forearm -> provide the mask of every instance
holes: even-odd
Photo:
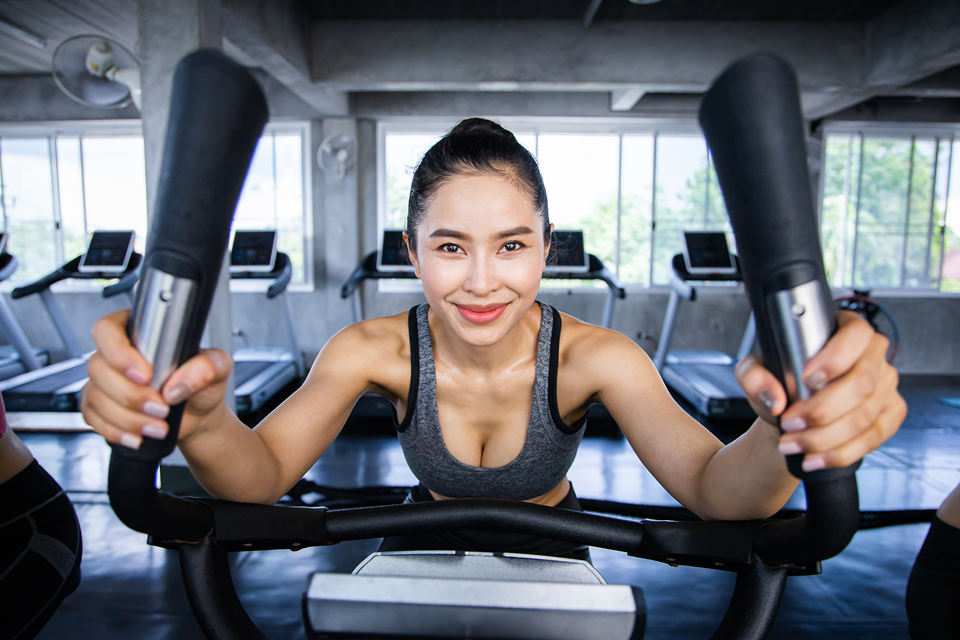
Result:
[[[787,471],[783,455],[778,451],[779,433],[775,427],[759,419],[741,437],[719,450],[705,467],[699,479],[698,515],[707,519],[730,520],[740,520],[766,518],[782,508],[800,482]]]
[[[186,459],[193,474],[207,492],[218,498],[240,502],[273,504],[284,491],[278,487],[283,483],[280,464],[270,452],[257,433],[242,423],[224,404],[204,420],[205,424],[188,437],[179,441],[178,446]]]

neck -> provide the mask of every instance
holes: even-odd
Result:
[[[434,342],[434,359],[450,364],[461,370],[467,369],[487,371],[499,371],[529,360],[537,352],[529,348],[531,341],[535,344],[538,340],[541,320],[541,306],[535,303],[502,340],[490,345],[473,345],[464,341],[431,311],[428,317]]]

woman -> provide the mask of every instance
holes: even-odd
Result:
[[[98,350],[89,363],[90,380],[83,393],[83,413],[88,423],[110,441],[137,448],[144,437],[164,437],[169,406],[187,401],[178,444],[198,480],[212,495],[236,501],[274,503],[299,479],[333,442],[361,394],[378,393],[391,401],[401,419],[397,426],[406,459],[421,483],[407,499],[417,501],[464,497],[500,497],[578,509],[566,472],[575,455],[589,405],[603,402],[644,464],[678,501],[705,519],[763,519],[780,509],[798,484],[785,468],[783,454],[804,452],[806,470],[849,465],[891,437],[905,417],[906,405],[897,393],[897,373],[885,361],[887,342],[854,314],[840,315],[838,333],[804,371],[807,383],[822,391],[784,411],[788,399],[776,379],[751,357],[738,364],[738,378],[761,418],[740,438],[726,447],[675,404],[646,354],[624,335],[584,323],[535,301],[549,249],[551,228],[544,185],[535,160],[508,131],[489,121],[472,118],[459,124],[426,153],[413,177],[405,239],[428,304],[396,316],[359,322],[340,331],[322,349],[304,385],[254,430],[247,429],[226,407],[223,388],[232,363],[223,351],[207,350],[177,369],[159,393],[147,386],[152,370],[125,337],[126,311],[103,318],[93,330]],[[385,541],[384,548],[449,548],[532,552],[585,558],[585,549],[532,538],[461,532],[454,536],[425,536]],[[772,426],[780,415],[785,435]]]
[[[78,522],[72,504],[62,489],[37,462],[22,441],[8,429],[3,404],[0,400],[0,639],[29,640],[37,635],[63,601],[79,585],[82,541]]]

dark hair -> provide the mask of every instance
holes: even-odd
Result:
[[[453,177],[474,174],[492,174],[508,178],[531,197],[537,214],[542,221],[545,244],[550,241],[550,226],[545,186],[536,160],[528,150],[519,143],[513,134],[496,123],[482,118],[471,118],[462,121],[454,127],[425,153],[414,174],[410,190],[406,230],[411,249],[416,252],[416,232],[425,215],[427,206],[439,187]]]

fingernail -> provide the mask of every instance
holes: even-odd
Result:
[[[155,424],[149,424],[142,427],[141,432],[143,436],[161,440],[165,438],[167,434],[167,430],[163,425]]]
[[[169,406],[151,401],[146,401],[142,408],[143,412],[150,416],[163,419],[169,414]]]
[[[219,352],[215,350],[209,350],[206,354],[214,363],[214,364],[218,370],[222,370],[226,365],[225,361]]]
[[[827,375],[822,371],[816,371],[811,374],[805,379],[804,383],[808,388],[816,391],[821,389],[827,384]]]
[[[166,394],[166,399],[170,405],[177,405],[184,401],[192,392],[189,386],[185,383],[180,383],[174,387],[171,391]]]
[[[121,445],[135,450],[139,448],[143,439],[129,433],[125,433],[120,436],[119,441]]]
[[[796,442],[785,442],[779,444],[778,449],[782,455],[792,455],[802,453],[802,447]]]
[[[738,378],[742,378],[756,363],[755,359],[751,357],[747,357],[740,361],[736,366],[735,370],[735,374]]]
[[[826,461],[821,457],[809,457],[802,462],[802,469],[806,472],[811,472],[826,468]]]
[[[759,397],[760,401],[767,407],[767,409],[772,411],[776,400],[775,394],[769,389],[765,389],[759,393]]]
[[[130,380],[137,384],[144,385],[149,382],[149,378],[144,374],[134,367],[130,366],[125,372],[125,376]]]
[[[781,421],[781,427],[784,432],[791,432],[801,431],[807,428],[806,421],[798,417]]]

